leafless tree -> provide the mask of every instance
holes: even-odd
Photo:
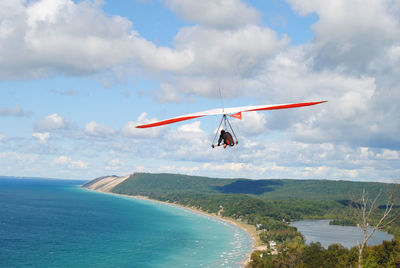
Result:
[[[395,221],[399,216],[399,210],[395,208],[400,196],[398,184],[391,184],[392,188],[388,192],[388,198],[385,206],[380,210],[378,202],[382,194],[382,189],[374,198],[370,198],[364,188],[359,199],[355,199],[353,195],[351,202],[351,206],[358,225],[363,231],[363,239],[361,243],[357,240],[358,246],[358,267],[361,268],[363,260],[363,251],[368,241],[377,230],[382,229]]]

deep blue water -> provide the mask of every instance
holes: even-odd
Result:
[[[357,241],[361,242],[363,237],[363,233],[361,229],[353,226],[349,226],[329,225],[329,220],[303,220],[294,222],[291,225],[296,227],[304,236],[307,244],[314,242],[320,242],[323,247],[327,248],[331,244],[337,243],[341,244],[345,247],[349,248],[353,247],[357,245]],[[372,237],[368,240],[367,245],[377,245],[382,244],[383,240],[389,241],[393,239],[393,236],[385,232],[377,230]]]
[[[0,267],[222,267],[237,267],[251,249],[251,240],[247,233],[230,224],[183,209],[150,201],[99,193],[79,188],[82,181],[50,180],[40,179],[13,179],[0,177]]]

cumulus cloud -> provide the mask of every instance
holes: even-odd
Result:
[[[39,77],[57,73],[65,73],[73,75],[91,74],[123,65],[134,70],[138,68],[153,75],[163,73],[189,75],[186,79],[196,79],[196,76],[205,75],[207,80],[218,72],[218,77],[226,73],[229,77],[225,80],[230,80],[237,75],[242,76],[254,72],[263,61],[278,49],[284,47],[290,40],[286,37],[279,39],[276,33],[269,28],[256,25],[260,16],[256,10],[237,0],[213,1],[189,1],[166,1],[167,6],[182,16],[192,16],[193,12],[200,15],[195,19],[198,25],[182,28],[174,39],[174,48],[158,47],[140,36],[133,28],[132,24],[128,19],[117,16],[109,16],[102,11],[100,1],[81,1],[76,3],[71,0],[42,0],[33,2],[18,1],[0,4],[0,10],[6,10],[0,32],[0,51],[4,50],[3,57],[0,61],[0,78]],[[211,96],[211,91],[204,92],[190,86],[185,92]],[[211,4],[213,12],[198,12],[199,9],[208,8]],[[165,99],[176,101],[176,94]],[[62,92],[54,92],[70,95],[72,91]],[[225,24],[218,28],[214,27],[220,23]],[[175,81],[174,85],[179,85],[179,81]]]
[[[67,120],[56,113],[54,113],[36,122],[34,126],[35,130],[39,132],[54,131],[66,129],[69,127],[69,123]]]
[[[199,121],[195,121],[195,122],[190,123],[180,126],[176,129],[170,131],[167,136],[166,138],[169,144],[178,144],[178,146],[185,146],[189,147],[193,146],[195,147],[199,145],[204,142],[204,139],[207,139],[208,136],[206,132],[201,129],[200,125],[201,125]]]
[[[305,15],[315,12],[318,16],[320,20],[311,27],[315,34],[314,45],[315,45],[313,53],[316,60],[317,67],[344,68],[348,71],[356,72],[365,71],[373,58],[381,56],[387,48],[398,42],[398,37],[400,32],[398,15],[395,11],[396,1],[376,1],[372,0],[364,1],[363,0],[349,1],[342,0],[333,2],[331,1],[316,1],[290,0],[291,6],[303,15]]]
[[[65,164],[69,162],[70,160],[70,158],[64,156],[60,156],[60,157],[54,159],[53,162],[53,163],[58,164]]]
[[[31,135],[36,138],[41,141],[39,142],[46,143],[50,137],[50,133],[48,132],[42,132],[44,133],[39,132],[35,132]]]
[[[394,146],[398,148],[400,144],[400,138],[395,134],[400,126],[400,122],[395,115],[400,111],[397,104],[400,100],[400,94],[396,93],[396,89],[400,88],[394,75],[386,73],[385,80],[380,74],[367,72],[362,76],[330,70],[321,70],[316,72],[313,65],[314,59],[308,55],[309,45],[286,50],[279,53],[265,65],[263,70],[255,78],[266,88],[260,90],[259,101],[275,100],[279,103],[302,101],[329,100],[325,104],[304,108],[268,112],[268,129],[290,131],[294,139],[305,142],[346,142],[355,146],[390,147]],[[393,82],[389,88],[389,81]]]
[[[242,119],[243,120],[239,121],[235,119],[232,119],[232,125],[236,128],[237,126],[237,131],[241,133],[241,135],[250,136],[264,134],[268,133],[267,127],[267,121],[265,113],[259,112],[251,112],[247,113],[242,113]]]
[[[193,54],[194,60],[191,65],[184,69],[184,73],[207,74],[214,74],[217,70],[219,75],[224,74],[248,74],[261,63],[263,63],[268,56],[272,56],[274,52],[288,44],[289,40],[287,37],[279,39],[276,32],[268,28],[255,25],[248,25],[234,30],[222,30],[206,28],[199,26],[187,27],[180,30],[174,40],[177,50],[189,51]]]
[[[186,143],[194,143],[201,142],[202,139],[207,135],[206,132],[201,129],[201,124],[198,120],[194,122],[190,123],[179,126],[178,128],[169,132],[168,135],[167,139],[172,140],[177,141],[172,143],[179,143],[177,142]]]
[[[71,169],[87,169],[89,164],[80,160],[75,161],[68,157],[64,156],[60,156],[56,158],[51,161],[55,164],[66,166]]]
[[[179,94],[179,90],[177,90],[177,88],[172,85],[168,83],[163,83],[160,85],[160,89],[157,91],[156,92],[156,98],[158,102],[163,103],[179,103],[181,102],[181,98]]]
[[[285,48],[289,44],[289,39],[286,35],[279,39],[277,33],[266,27],[249,24],[239,28],[228,30],[209,28],[198,25],[182,28],[175,37],[174,42],[177,51],[184,51],[190,54],[192,59],[184,68],[178,69],[170,73],[169,79],[163,83],[160,89],[157,93],[157,99],[163,101],[169,101],[176,102],[180,100],[180,94],[210,97],[219,97],[217,89],[222,87],[226,96],[235,97],[253,92],[260,89],[261,83],[255,78],[270,59],[274,57],[275,53]]]
[[[164,127],[149,128],[141,129],[136,128],[136,126],[144,124],[146,124],[158,121],[157,119],[148,119],[147,117],[147,113],[143,112],[138,118],[136,122],[134,121],[130,121],[124,124],[121,128],[119,132],[122,136],[130,138],[143,138],[148,139],[160,137],[164,128]]]
[[[168,173],[175,173],[188,174],[192,174],[201,170],[201,168],[197,167],[175,166],[177,165],[165,165],[167,166],[162,166],[157,169],[159,171],[157,172]]]
[[[184,68],[191,60],[190,54],[184,51],[174,51],[165,47],[158,48],[152,43],[140,37],[138,33],[133,30],[132,24],[128,19],[117,16],[108,16],[101,8],[102,1],[81,1],[77,3],[71,0],[55,0],[21,1],[4,2],[0,3],[0,10],[4,11],[2,15],[2,22],[0,30],[0,53],[5,56],[0,59],[0,79],[27,77],[40,77],[56,73],[66,73],[72,75],[90,74],[112,68],[118,65],[129,62],[136,63],[143,67],[158,70],[174,70]]]
[[[205,0],[201,1],[191,0],[164,0],[165,4],[172,10],[185,20],[191,22],[198,23],[198,24],[212,28],[220,28],[224,29],[229,28],[234,28],[251,24],[255,24],[259,23],[261,15],[256,9],[239,0]]]
[[[111,128],[110,127],[99,124],[97,122],[93,121],[87,123],[84,129],[85,134],[89,136],[98,137],[103,137],[103,138],[111,135],[115,133],[115,131]]]
[[[0,152],[0,159],[4,159],[8,161],[12,161],[14,164],[17,163],[23,163],[24,165],[28,164],[32,164],[38,159],[38,155],[32,154],[27,154],[16,152]]]
[[[276,114],[269,120],[270,126],[279,126],[292,127],[295,139],[307,142],[331,141],[336,143],[345,142],[354,146],[365,146],[389,148],[400,148],[400,140],[396,134],[400,127],[400,123],[396,115],[400,112],[398,104],[400,100],[400,84],[397,78],[400,75],[398,45],[400,41],[398,11],[398,3],[391,1],[335,1],[335,3],[327,1],[314,1],[292,0],[288,2],[300,15],[317,14],[319,19],[311,28],[315,35],[309,44],[278,53],[257,78],[270,88],[275,88],[265,96],[274,99],[287,99],[295,97],[302,99],[319,98],[329,100],[326,106],[313,115],[307,112],[299,114],[304,118],[292,114],[289,118],[287,112]]]
[[[121,160],[119,159],[112,159],[108,161],[106,166],[105,169],[107,170],[111,170],[115,171],[120,169],[121,167]]]
[[[6,138],[5,135],[4,136],[1,132],[0,135],[0,147],[3,143],[3,140],[4,142]]]
[[[380,153],[375,156],[379,159],[392,160],[398,160],[400,157],[399,151],[389,150],[390,149],[385,149]]]
[[[29,117],[30,115],[30,113],[24,111],[20,106],[17,105],[12,108],[1,108],[0,111],[0,116],[6,116],[23,117]]]

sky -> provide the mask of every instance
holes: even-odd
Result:
[[[400,182],[400,15],[400,0],[273,0],[269,1],[249,0],[16,0],[0,2],[0,176],[28,176],[74,179],[89,179],[105,175],[127,175],[134,172],[175,173],[225,178],[271,179],[276,178]],[[240,144],[231,148],[210,148],[220,120],[217,115],[149,129],[136,129],[136,125],[213,108],[302,102],[328,100],[329,102],[309,107],[243,114],[243,120],[230,119]]]

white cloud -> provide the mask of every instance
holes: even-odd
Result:
[[[157,172],[168,173],[174,173],[189,174],[189,175],[199,171],[200,170],[202,170],[198,167],[192,167],[180,166],[172,165],[168,165],[166,166],[162,166],[157,169]]]
[[[31,114],[26,112],[19,106],[17,105],[12,108],[1,108],[0,111],[0,116],[7,116],[24,117],[29,117],[30,115]]]
[[[284,172],[285,168],[277,166],[276,163],[267,163],[264,165],[255,165],[250,163],[232,162],[229,163],[222,163],[218,165],[214,165],[209,163],[202,164],[201,166],[202,170],[216,174],[216,176],[221,177],[244,178],[248,178],[250,174],[252,178],[258,179],[267,178],[267,173],[274,174]]]
[[[58,164],[67,164],[70,160],[71,159],[65,156],[61,156],[56,158],[53,160],[53,163]]]
[[[314,55],[318,67],[327,66],[334,68],[342,67],[349,68],[353,71],[365,70],[371,60],[375,57],[379,57],[387,46],[397,42],[399,37],[400,32],[398,14],[392,9],[396,5],[395,1],[356,0],[352,1],[340,0],[336,1],[302,0],[290,0],[289,2],[300,14],[305,15],[315,12],[320,20],[311,27],[315,34],[314,42],[315,48]]]
[[[179,103],[181,102],[181,99],[179,95],[179,91],[172,85],[167,83],[163,83],[160,85],[160,89],[156,92],[156,97],[157,101],[161,102],[161,103],[165,102],[174,103],[172,102]]]
[[[56,113],[54,113],[36,122],[34,128],[39,131],[41,132],[50,131],[54,131],[59,130],[66,129],[70,126],[67,120]]]
[[[246,166],[245,164],[241,163],[224,163],[221,165],[217,165],[203,164],[203,168],[212,169],[214,170],[227,172],[234,173],[241,173],[242,171]]]
[[[211,152],[208,148],[211,148],[211,142],[209,134],[202,130],[200,126],[201,125],[199,121],[196,121],[191,123],[185,124],[181,126],[176,129],[172,129],[165,133],[164,142],[160,144],[160,149],[164,152],[160,155],[163,155],[168,158],[171,157],[178,159],[195,160],[203,159],[208,156]]]
[[[291,96],[306,98],[314,97],[329,100],[329,103],[316,114],[300,121],[298,117],[293,118],[298,121],[294,127],[295,138],[304,141],[324,141],[347,142],[355,146],[367,146],[393,148],[400,148],[400,139],[397,134],[400,127],[400,121],[396,118],[400,111],[398,105],[400,98],[398,77],[400,73],[397,49],[400,39],[398,4],[392,1],[314,1],[292,0],[289,1],[293,8],[303,15],[317,13],[319,20],[311,27],[315,35],[313,40],[307,45],[281,53],[282,57],[274,59],[260,78],[276,90],[269,91],[269,96],[282,99]],[[272,125],[276,122],[288,122],[276,116],[269,121]]]
[[[399,151],[389,150],[390,149],[385,149],[381,151],[383,152],[376,155],[378,156],[375,156],[379,159],[392,160],[400,160],[400,155]]]
[[[0,147],[3,143],[4,140],[5,142],[6,136],[1,133],[0,134]]]
[[[88,168],[88,164],[87,163],[80,160],[76,161],[71,161],[69,165],[69,168],[78,169],[86,169]]]
[[[249,6],[245,3],[239,0],[204,0],[200,1],[194,0],[163,0],[169,8],[175,12],[185,20],[212,28],[234,28],[251,24],[255,24],[259,23],[261,15],[256,9]]]
[[[188,74],[206,74],[210,75],[216,72],[220,75],[225,74],[243,75],[248,74],[276,52],[288,44],[288,38],[286,37],[279,39],[277,33],[268,28],[254,25],[249,25],[233,30],[221,30],[206,28],[199,26],[188,27],[181,29],[175,38],[174,42],[178,51],[190,51],[194,58],[193,62],[181,72]]]
[[[111,170],[116,171],[121,169],[121,164],[122,164],[120,159],[112,159],[108,161],[106,166],[105,169],[106,170]]]
[[[261,86],[265,86],[254,78],[275,54],[286,47],[290,40],[285,35],[281,38],[278,37],[277,33],[268,28],[250,24],[236,29],[226,30],[208,28],[198,25],[182,28],[175,37],[174,42],[177,52],[185,52],[191,55],[190,60],[183,68],[172,70],[163,69],[170,73],[167,81],[163,82],[161,88],[157,93],[157,99],[164,102],[166,101],[179,102],[181,98],[180,94],[204,96],[209,97],[219,97],[217,88],[222,88],[225,96],[234,97],[246,95],[250,95],[256,91],[259,92]]]
[[[400,146],[400,137],[395,135],[400,126],[400,122],[396,117],[396,111],[400,112],[399,107],[396,103],[400,102],[400,94],[396,93],[395,87],[388,90],[388,86],[383,84],[396,78],[390,76],[384,79],[371,73],[367,75],[359,76],[328,70],[315,72],[312,59],[307,58],[307,47],[300,47],[281,52],[265,66],[265,70],[260,73],[256,78],[264,84],[265,89],[259,91],[260,99],[270,99],[277,100],[281,103],[299,101],[328,100],[328,103],[321,104],[316,106],[296,109],[267,112],[268,116],[268,130],[291,130],[294,139],[306,142],[347,142],[356,146],[374,146],[383,147]]]
[[[113,166],[120,165],[121,162],[120,159],[113,159],[108,162],[110,166],[111,165]]]
[[[115,133],[115,131],[111,128],[110,127],[99,124],[94,121],[90,121],[92,122],[87,123],[84,129],[85,134],[89,136],[98,137],[106,137],[111,135]]]
[[[89,164],[80,160],[75,161],[68,157],[64,156],[60,156],[52,160],[53,164],[57,164],[61,165],[66,166],[71,169],[87,169]]]
[[[50,133],[48,132],[35,132],[31,135],[36,138],[41,141],[39,142],[46,143],[50,137]]]
[[[136,126],[151,123],[159,120],[155,119],[148,119],[147,117],[147,113],[143,112],[138,118],[136,122],[132,121],[130,121],[124,124],[119,131],[122,136],[130,138],[141,138],[148,139],[160,137],[164,128],[164,127],[145,128],[143,129],[136,128]]]
[[[269,133],[268,132],[267,127],[267,121],[265,113],[261,112],[249,112],[247,113],[242,113],[242,120],[233,119],[229,121],[231,121],[234,129],[238,129],[236,130],[242,134],[240,135],[251,136]]]
[[[177,132],[174,134],[182,134],[180,135],[185,136],[188,134],[192,134],[196,135],[198,134],[202,135],[206,133],[200,128],[200,123],[201,122],[197,121],[196,122],[185,124],[177,128]],[[177,137],[180,138],[184,138],[182,137]]]
[[[38,155],[34,154],[30,154],[15,152],[0,152],[0,159],[2,159],[2,158],[8,161],[15,161],[12,163],[25,164],[33,164],[38,159]]]
[[[5,57],[0,60],[0,79],[26,77],[39,77],[59,73],[66,73],[72,75],[90,74],[123,66],[127,69],[139,69],[157,76],[161,73],[196,75],[206,74],[208,79],[216,74],[243,75],[250,73],[262,62],[276,50],[285,46],[289,41],[286,37],[279,39],[276,33],[269,28],[257,26],[259,14],[255,9],[247,6],[242,1],[232,0],[216,2],[191,1],[189,6],[188,1],[173,1],[166,3],[180,14],[191,14],[196,11],[200,25],[181,29],[174,40],[175,48],[159,47],[146,40],[133,30],[132,24],[128,19],[117,16],[108,16],[101,8],[101,1],[82,1],[75,3],[71,0],[41,0],[33,2],[18,1],[14,3],[12,8],[7,4],[2,3],[0,9],[9,11],[4,15],[3,30],[4,34],[0,36],[0,51]],[[224,29],[207,28],[202,25],[211,25],[225,23],[235,25],[239,28]],[[211,4],[215,12],[198,12],[199,8],[208,8]],[[165,99],[176,101],[176,94]],[[188,88],[187,93],[196,92],[196,88]],[[164,91],[171,93],[171,89]],[[199,93],[205,95],[210,93]]]
[[[338,178],[343,178],[347,179],[347,180],[356,178],[360,176],[359,171],[355,169],[340,169],[342,170],[337,170],[333,175]]]
[[[128,19],[117,16],[109,16],[101,10],[102,1],[82,1],[75,3],[71,0],[40,0],[35,2],[15,1],[11,3],[0,3],[0,11],[7,10],[3,15],[0,31],[0,54],[5,55],[0,60],[0,79],[27,77],[40,77],[59,72],[74,75],[91,74],[95,72],[109,69],[128,62],[155,70],[171,70],[182,69],[192,60],[190,54],[184,51],[174,51],[165,47],[158,48],[152,43],[142,38],[132,28],[132,24]]]

